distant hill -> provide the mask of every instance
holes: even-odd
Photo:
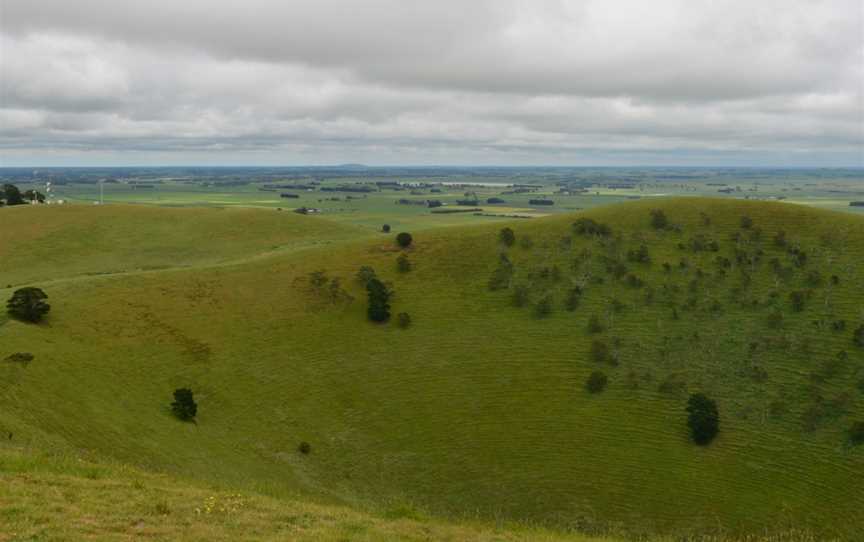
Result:
[[[42,282],[53,308],[45,325],[33,326],[6,319],[0,326],[0,360],[17,351],[35,355],[29,364],[0,361],[0,434],[12,433],[11,445],[58,453],[76,452],[273,498],[355,508],[386,516],[388,510],[411,510],[428,517],[524,522],[590,534],[670,536],[711,535],[717,540],[774,536],[773,540],[853,540],[864,528],[864,447],[849,444],[847,429],[864,416],[864,351],[852,338],[864,319],[864,219],[780,203],[689,198],[641,200],[580,213],[511,223],[515,241],[509,248],[498,240],[502,224],[418,233],[406,254],[412,270],[397,271],[398,250],[391,236],[370,239],[311,218],[261,211],[288,223],[216,210],[225,220],[182,221],[182,210],[166,209],[152,221],[131,207],[86,230],[94,240],[38,248],[39,258],[19,255],[52,237],[28,237],[26,220],[4,230],[2,283]],[[371,266],[394,290],[392,322],[378,326],[366,320],[366,292],[354,276],[362,265]],[[692,443],[686,423],[688,395],[699,391],[717,402],[721,431],[707,447]],[[168,410],[174,388],[189,386],[200,403],[197,424],[179,423]],[[144,240],[174,220],[186,225],[165,250]],[[45,208],[45,224],[91,223],[84,213]],[[256,242],[259,233],[297,224],[295,235],[278,241]],[[124,250],[118,231],[136,232],[143,250]],[[593,372],[602,372],[609,384],[597,394],[585,389]],[[183,266],[137,273],[144,254],[163,265]],[[184,258],[184,239],[201,244],[200,257]],[[92,266],[93,255],[105,250],[113,264]],[[315,287],[310,277],[322,270],[329,287]],[[133,270],[119,275],[81,276],[89,271]],[[401,329],[394,316],[410,313],[411,327]],[[330,235],[334,242],[316,247],[311,240]],[[311,444],[308,456],[297,452],[300,441]],[[270,248],[296,242],[297,250]]]

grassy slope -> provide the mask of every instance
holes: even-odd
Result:
[[[294,213],[236,208],[188,208],[176,209],[128,205],[86,206],[23,206],[4,208],[0,220],[0,287],[72,276],[123,272],[216,263],[240,259],[265,252],[290,250],[302,246],[313,246],[365,235],[360,229],[323,220],[312,220]]]
[[[420,236],[411,255],[417,270],[397,276],[392,248],[378,240],[260,260],[250,264],[164,272],[52,285],[49,292],[54,308],[48,324],[36,327],[8,321],[0,330],[4,351],[32,351],[37,359],[28,366],[0,364],[0,428],[21,442],[42,448],[84,448],[121,460],[219,483],[284,496],[308,495],[382,511],[407,505],[438,513],[549,522],[590,531],[755,533],[803,528],[827,536],[849,537],[862,528],[864,453],[844,446],[842,432],[851,420],[864,416],[864,402],[857,388],[863,353],[851,346],[851,328],[860,321],[864,226],[859,218],[786,205],[690,199],[632,203],[589,212],[623,232],[626,248],[645,241],[657,263],[638,271],[656,290],[667,279],[685,286],[691,275],[666,279],[658,263],[688,257],[708,271],[711,265],[675,248],[679,235],[647,229],[649,208],[662,205],[673,221],[682,224],[684,242],[698,230],[715,235],[728,255],[728,236],[746,211],[763,230],[767,254],[774,229],[781,227],[811,252],[811,266],[842,277],[830,296],[833,315],[851,324],[844,333],[819,332],[810,322],[824,311],[825,287],[819,288],[804,314],[787,314],[783,330],[769,330],[763,325],[767,309],[736,310],[728,293],[735,279],[706,280],[699,286],[726,306],[720,316],[693,309],[672,322],[667,301],[644,304],[643,293],[612,282],[589,286],[581,307],[573,314],[562,310],[559,292],[553,316],[539,321],[509,303],[507,292],[488,293],[485,283],[497,260],[496,227],[452,230]],[[336,308],[315,300],[299,279],[313,269],[325,269],[347,282],[360,264],[371,264],[395,284],[395,311],[409,310],[416,324],[408,330],[366,324],[361,290],[352,286],[357,302]],[[519,282],[528,268],[546,262],[567,262],[586,246],[599,253],[596,241],[576,239],[567,250],[558,247],[573,217],[514,223],[518,237],[533,236],[534,249],[511,248]],[[597,365],[588,358],[587,316],[605,313],[611,295],[629,305],[602,337],[622,339],[620,366],[604,368],[612,380],[608,391],[593,397],[582,390],[585,378]],[[717,398],[724,419],[720,436],[709,448],[693,447],[687,440],[682,407],[687,395],[658,392],[658,384],[674,373],[690,391],[703,390]],[[167,412],[171,389],[191,384],[200,402],[198,425],[176,423]],[[800,421],[809,407],[830,405],[814,431],[805,431]],[[766,263],[747,294],[765,299],[771,285]],[[764,383],[746,376],[755,359],[769,374]],[[840,349],[851,355],[839,368],[826,369]],[[301,439],[312,443],[313,453],[302,457],[294,450]],[[821,235],[833,234],[836,248],[824,248]],[[712,226],[700,226],[703,209],[712,217]],[[785,288],[800,287],[800,273]]]
[[[121,465],[70,458],[45,456],[0,447],[0,541],[27,540],[53,541],[137,539],[183,541],[288,540],[321,542],[346,540],[373,541],[472,540],[494,542],[538,541],[603,542],[608,538],[589,538],[576,534],[564,534],[512,525],[492,526],[476,523],[458,525],[421,517],[407,509],[393,511],[384,517],[372,516],[343,507],[325,506],[294,500],[278,500],[247,492],[227,491],[164,475],[158,475]]]

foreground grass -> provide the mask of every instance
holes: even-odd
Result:
[[[864,360],[851,343],[851,329],[863,321],[864,223],[858,218],[788,205],[690,199],[641,202],[589,212],[621,233],[621,251],[646,243],[655,261],[636,272],[658,292],[655,301],[611,278],[588,288],[578,311],[564,311],[559,286],[549,286],[555,310],[542,320],[511,304],[509,291],[488,292],[487,281],[498,260],[497,227],[465,228],[419,235],[409,255],[416,269],[397,274],[392,239],[365,240],[239,263],[47,284],[53,310],[45,324],[36,327],[8,321],[0,327],[0,359],[13,352],[31,351],[36,357],[28,366],[0,361],[0,431],[14,434],[12,442],[44,450],[89,449],[97,455],[210,483],[288,499],[314,497],[316,501],[365,509],[410,503],[439,516],[518,520],[585,532],[744,538],[806,529],[822,539],[855,539],[864,527],[864,453],[844,443],[844,430],[864,413],[860,382]],[[521,282],[539,266],[558,265],[569,282],[571,261],[586,248],[605,255],[594,239],[570,239],[573,216],[513,223],[519,243],[509,251]],[[811,267],[841,279],[837,286],[816,288],[803,313],[788,311],[788,290],[805,288],[801,271],[781,283],[776,303],[785,313],[781,328],[767,329],[765,305],[775,287],[766,263],[771,256],[788,258],[769,244],[779,228],[809,251]],[[737,270],[722,281],[714,276],[713,254],[692,255],[675,247],[698,232],[717,238],[726,257],[745,212],[763,232],[764,259],[749,289],[736,297]],[[359,265],[372,265],[395,287],[394,312],[409,311],[415,324],[409,330],[366,322],[364,292],[352,279]],[[683,408],[687,392],[705,391],[718,401],[722,416],[720,437],[708,448],[695,447],[687,438]],[[332,305],[310,293],[306,276],[317,269],[339,278],[356,300]],[[166,409],[172,389],[191,385],[200,404],[198,425],[177,423]],[[661,287],[670,280],[686,293],[698,267],[709,277],[697,283],[695,308],[684,310],[685,294],[677,296],[681,317],[674,321]],[[617,365],[595,363],[588,354],[592,340],[620,341]],[[683,233],[651,230],[648,211],[661,205]],[[600,395],[583,390],[586,376],[599,367],[609,374],[610,386]],[[596,337],[586,333],[587,318],[599,314],[608,328]],[[666,276],[659,264],[692,259],[689,269]],[[72,267],[91,253],[77,248],[63,255]],[[813,322],[846,320],[844,332],[817,327]],[[722,313],[703,311],[712,297],[722,302]],[[739,308],[743,294],[760,302],[759,308]],[[304,457],[296,452],[299,441],[311,442],[312,453]],[[615,296],[627,307],[614,315],[607,308]],[[802,423],[812,411],[818,415],[811,428]],[[12,236],[11,253],[25,250]],[[670,378],[675,385],[668,393],[660,388]]]
[[[279,500],[247,492],[227,491],[115,464],[91,462],[72,457],[60,458],[0,448],[0,541],[153,540],[189,541],[280,540],[315,541],[402,541],[443,540],[510,541],[613,542],[611,538],[592,538],[512,525],[492,526],[476,523],[454,524],[433,520],[408,507],[396,507],[377,516],[343,507],[318,505],[298,500]]]

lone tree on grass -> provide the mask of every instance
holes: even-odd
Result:
[[[586,389],[591,393],[598,393],[604,390],[608,383],[608,378],[602,371],[593,371],[589,376],[586,382]]]
[[[390,225],[388,224],[384,224],[382,227],[382,232],[385,233],[389,233],[391,229]]]
[[[12,317],[22,321],[33,323],[38,323],[50,310],[50,305],[46,302],[47,296],[42,289],[34,287],[27,287],[16,290],[13,295],[7,302],[7,311]]]
[[[368,281],[366,285],[369,303],[367,312],[369,320],[376,322],[386,322],[390,317],[390,309],[389,300],[392,294],[385,284],[377,278],[373,278]]]
[[[513,230],[509,227],[505,227],[500,231],[499,236],[499,241],[507,247],[511,247],[515,242],[515,234]]]
[[[174,391],[174,402],[171,403],[171,408],[174,415],[179,419],[183,421],[193,421],[197,413],[197,405],[194,399],[193,392],[187,388],[179,388]]]
[[[716,403],[703,394],[697,393],[690,396],[686,410],[689,414],[687,424],[691,432],[691,438],[696,444],[703,445],[709,444],[715,437],[719,430],[719,414]]]
[[[413,243],[413,238],[411,234],[406,232],[402,232],[397,235],[396,239],[397,243],[400,247],[405,248],[409,247]]]

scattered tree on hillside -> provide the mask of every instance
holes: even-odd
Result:
[[[793,312],[802,312],[805,307],[805,302],[807,297],[807,293],[801,290],[797,291],[790,292],[789,296]]]
[[[586,382],[586,389],[591,393],[598,393],[603,391],[606,387],[608,383],[608,378],[602,371],[593,371],[589,376]]]
[[[193,392],[187,388],[180,388],[175,390],[173,394],[175,400],[171,404],[171,409],[174,415],[179,419],[183,421],[191,421],[197,416],[197,404],[194,400]]]
[[[575,233],[580,235],[605,237],[611,235],[611,229],[608,225],[600,223],[590,218],[582,217],[575,221],[572,226]]]
[[[515,233],[510,227],[506,227],[499,231],[499,240],[504,246],[511,247],[515,242]]]
[[[719,430],[719,414],[716,402],[710,399],[703,394],[697,393],[690,396],[686,410],[688,413],[688,419],[687,424],[691,432],[691,438],[696,444],[703,445],[709,444],[715,437]]]
[[[660,209],[655,209],[650,211],[651,219],[651,224],[654,229],[660,230],[665,229],[669,226],[669,222],[667,217],[664,211]]]
[[[406,254],[402,253],[397,259],[397,270],[402,273],[406,273],[412,270],[412,264],[408,258]]]
[[[849,430],[849,437],[850,443],[857,446],[858,445],[864,444],[864,421],[860,421],[853,423]]]
[[[775,246],[780,248],[784,248],[788,245],[788,241],[786,235],[786,231],[780,230],[775,234],[773,238],[773,242]]]
[[[358,283],[365,287],[368,285],[369,281],[377,277],[376,273],[372,267],[368,266],[361,266],[356,275],[355,276]]]
[[[408,313],[402,312],[397,315],[397,323],[400,328],[405,329],[411,326],[412,322],[410,315]]]
[[[603,325],[600,318],[596,314],[590,316],[588,321],[587,328],[588,332],[592,334],[601,333],[604,329]]]
[[[546,294],[537,302],[534,308],[534,316],[539,319],[547,317],[552,311],[552,299],[550,294]]]
[[[391,229],[391,226],[388,224],[384,224],[382,227],[382,232],[385,233],[389,233]]]
[[[499,255],[499,263],[489,280],[488,285],[489,289],[493,291],[508,288],[513,274],[513,265],[507,256],[507,255],[503,253]]]
[[[402,232],[397,235],[396,240],[397,243],[400,247],[405,248],[409,247],[413,243],[413,238],[411,234],[406,232]]]
[[[308,442],[304,441],[301,441],[298,446],[298,450],[300,453],[304,455],[308,455],[311,451],[311,446]]]
[[[578,286],[573,287],[575,288],[570,289],[567,293],[565,300],[565,306],[566,310],[571,312],[575,310],[578,306],[580,302],[582,294],[582,289]]]
[[[513,289],[512,301],[513,305],[517,307],[524,307],[528,303],[529,297],[529,291],[526,285],[518,285]]]
[[[628,261],[639,263],[651,263],[651,258],[647,246],[643,244],[637,249],[628,251],[627,256]]]
[[[368,281],[366,285],[369,303],[367,313],[369,320],[376,322],[386,322],[390,317],[390,309],[389,300],[392,293],[384,283],[377,278],[373,278]]]
[[[864,348],[864,323],[855,329],[853,333],[853,341],[856,346]]]
[[[39,288],[33,287],[25,287],[15,291],[12,296],[7,302],[7,311],[12,317],[22,321],[33,323],[38,323],[50,310],[50,305],[46,302],[47,296],[44,291]]]
[[[590,353],[592,361],[599,363],[605,362],[610,359],[610,350],[608,346],[605,342],[599,340],[595,340],[591,342]]]

